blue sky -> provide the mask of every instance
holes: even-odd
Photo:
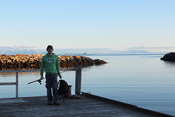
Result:
[[[0,46],[26,46],[37,47],[42,48],[49,44],[52,44],[58,48],[106,48],[121,49],[135,47],[143,47],[141,46],[150,47],[171,47],[175,45],[175,0],[63,0],[0,0]]]

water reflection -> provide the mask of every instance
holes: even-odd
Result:
[[[173,62],[163,61],[164,64],[168,66],[166,67],[172,67],[170,68],[175,67],[175,62]]]

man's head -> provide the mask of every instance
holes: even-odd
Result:
[[[49,54],[52,54],[53,50],[54,50],[52,45],[48,45],[46,49]]]

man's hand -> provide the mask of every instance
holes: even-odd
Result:
[[[58,73],[58,75],[60,78],[61,80],[62,78],[62,77],[60,73]]]

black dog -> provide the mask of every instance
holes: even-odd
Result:
[[[68,83],[64,80],[59,80],[58,85],[57,91],[56,94],[56,98],[58,102],[59,100],[59,103],[64,102],[64,98],[67,97],[68,97],[69,87]]]

